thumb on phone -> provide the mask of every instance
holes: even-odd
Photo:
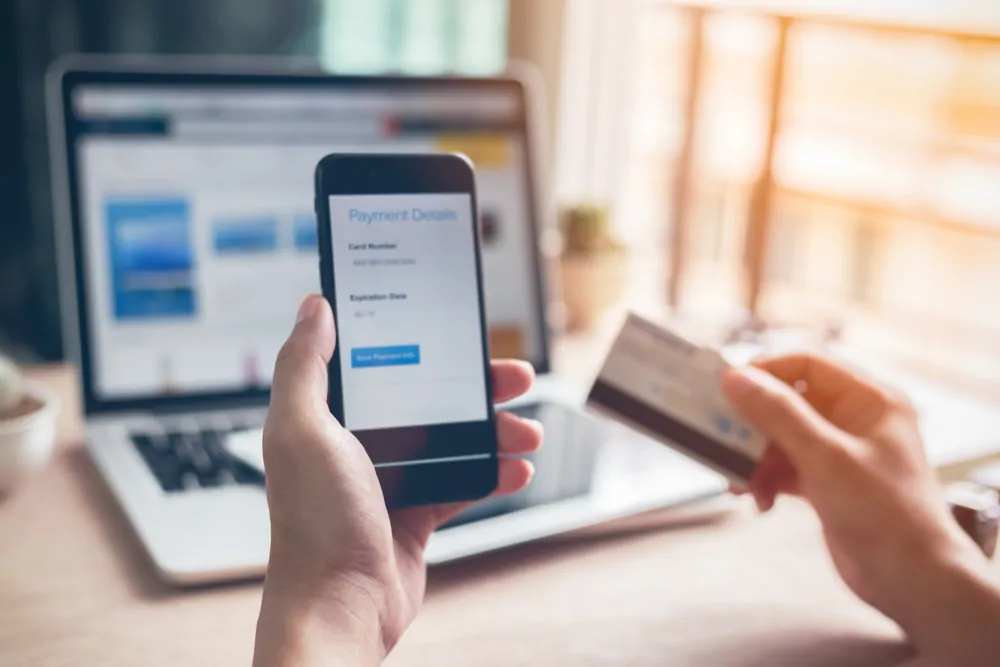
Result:
[[[336,335],[332,311],[326,299],[318,295],[309,295],[303,301],[298,312],[296,325],[277,357],[272,384],[269,420],[293,422],[317,418],[330,419],[327,405],[328,384],[327,367],[335,349]]]

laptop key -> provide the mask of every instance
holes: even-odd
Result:
[[[264,477],[260,472],[244,463],[239,461],[235,462],[232,469],[237,483],[242,484],[247,484],[262,485],[264,482]]]
[[[149,442],[154,450],[161,453],[169,451],[170,446],[167,437],[163,434],[150,434],[148,437]]]
[[[216,465],[212,458],[200,442],[189,444],[189,454],[191,462],[198,473],[206,473],[214,471]]]
[[[202,488],[212,488],[220,486],[218,473],[214,469],[209,471],[196,473],[199,484]]]
[[[222,440],[223,434],[218,431],[210,430],[201,430],[200,435],[202,446],[209,456],[214,460],[229,460],[229,455],[222,444]]]
[[[172,431],[165,434],[168,443],[167,448],[173,455],[178,456],[182,455],[183,443],[184,437],[182,433],[176,431]]]
[[[152,451],[153,447],[150,436],[139,434],[133,434],[131,437],[133,443],[140,452],[140,453],[144,453],[147,451]]]
[[[198,476],[192,472],[185,472],[181,477],[181,484],[184,489],[189,490],[201,488],[201,485]]]
[[[172,436],[177,435],[173,448],[178,458],[188,463],[192,463],[195,456],[194,447],[190,440],[190,435],[183,433],[170,434]]]

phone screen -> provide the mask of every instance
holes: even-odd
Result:
[[[457,155],[330,155],[317,167],[317,201],[321,281],[337,320],[338,345],[329,367],[331,412],[361,441],[375,466],[387,504],[396,507],[479,498],[488,495],[497,484],[497,440],[489,364],[474,178],[471,162]]]
[[[333,195],[328,197],[333,261],[344,426],[353,431],[484,421],[489,416],[485,372],[471,195],[467,193],[416,193],[412,194]]]

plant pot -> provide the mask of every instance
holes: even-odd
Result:
[[[8,493],[25,478],[43,467],[50,457],[55,444],[59,399],[53,391],[39,386],[28,386],[22,403],[12,416],[0,417],[0,495]]]
[[[562,257],[560,261],[563,299],[566,308],[567,328],[571,331],[587,330],[593,328],[607,309],[621,300],[626,282],[626,254],[619,251],[590,255],[574,255]]]

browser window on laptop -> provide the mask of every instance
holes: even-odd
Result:
[[[535,249],[525,168],[526,152],[519,97],[499,88],[480,91],[330,90],[246,90],[118,86],[110,84],[78,88],[72,102],[79,127],[78,153],[84,237],[95,393],[104,400],[268,387],[276,354],[303,295],[319,290],[312,189],[313,171],[318,159],[331,151],[461,151],[476,162],[480,202],[486,296],[493,355],[537,360],[544,357],[544,335],[533,263]]]

